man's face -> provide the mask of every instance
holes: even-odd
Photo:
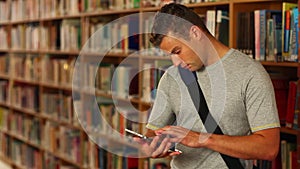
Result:
[[[165,36],[163,39],[161,45],[160,43],[160,48],[171,55],[171,57],[172,61],[175,66],[180,66],[183,68],[191,70],[189,71],[194,71],[198,70],[203,66],[203,62],[200,59],[200,58],[188,44],[189,42],[185,41],[182,39],[176,39],[172,37],[168,36]],[[193,46],[196,46],[194,43]]]

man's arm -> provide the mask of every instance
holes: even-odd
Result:
[[[248,136],[237,136],[217,135],[213,135],[207,140],[206,147],[219,152],[235,157],[246,159],[257,159],[270,160],[274,159],[277,155],[279,148],[280,132],[279,128],[273,128],[271,129],[267,129],[256,132]]]
[[[234,157],[245,159],[254,159],[271,160],[275,158],[279,150],[280,132],[279,128],[275,128],[258,131],[250,135],[246,136],[233,136],[212,134],[195,132],[189,130],[178,126],[168,126],[154,132],[157,134],[166,134],[171,135],[172,138],[168,141],[177,142],[190,147],[199,148],[203,147]]]

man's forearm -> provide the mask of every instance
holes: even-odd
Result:
[[[275,128],[271,129],[268,129],[257,132],[248,136],[236,136],[220,135],[212,134],[202,146],[224,154],[235,157],[245,159],[256,159],[271,160],[275,158],[278,152],[279,148],[279,141],[280,139],[279,128]]]

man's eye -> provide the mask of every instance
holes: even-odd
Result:
[[[176,55],[180,54],[181,51],[179,50],[175,50],[174,52],[173,50],[171,54],[178,54]]]
[[[179,55],[181,51],[179,50],[178,50],[173,53]]]
[[[172,49],[174,50],[171,51],[171,54],[175,55],[179,55],[181,52],[181,48],[180,47],[176,47]]]

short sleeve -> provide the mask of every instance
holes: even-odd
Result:
[[[275,97],[274,90],[272,83],[269,76],[266,71],[262,68],[258,68],[258,71],[251,71],[251,73],[248,77],[246,82],[245,99],[248,121],[252,132],[254,132],[265,129],[271,128],[280,127]]]

